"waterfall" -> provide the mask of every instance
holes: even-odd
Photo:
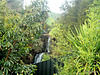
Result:
[[[34,62],[35,63],[33,64],[38,63],[42,61],[42,57],[44,53],[38,53],[40,54],[36,54]],[[49,48],[50,42],[50,38],[49,36],[46,44],[46,52],[50,52]]]
[[[50,37],[48,37],[47,45],[46,48],[47,52],[50,52],[49,48],[50,42]]]
[[[42,61],[42,57],[44,53],[39,53],[41,54],[36,54],[34,62],[35,63],[33,64],[38,63]]]

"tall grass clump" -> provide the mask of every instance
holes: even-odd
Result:
[[[95,0],[94,2],[95,3],[91,5],[89,9],[90,10],[85,11],[87,12],[88,20],[87,18],[83,25],[80,26],[80,29],[75,27],[75,31],[76,33],[74,33],[71,29],[68,33],[67,31],[68,34],[66,36],[68,40],[71,50],[70,49],[71,56],[66,56],[65,57],[64,62],[63,60],[64,66],[62,69],[59,70],[58,68],[59,72],[57,73],[60,75],[93,75],[91,74],[95,75],[99,75],[100,73],[100,3],[99,5],[100,1],[99,0]],[[68,55],[69,55],[69,50],[67,54]],[[77,35],[75,34],[77,33]]]

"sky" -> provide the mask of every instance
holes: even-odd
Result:
[[[58,13],[62,13],[62,11],[60,9],[61,5],[63,4],[65,0],[46,0],[48,1],[48,5],[50,9],[51,12]],[[25,4],[28,5],[29,5],[31,0],[25,0]],[[67,0],[70,1],[72,0]]]
[[[64,0],[48,0],[48,5],[51,11],[55,13],[61,13],[60,6],[61,8],[61,6],[64,2]]]

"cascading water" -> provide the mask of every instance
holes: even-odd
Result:
[[[50,37],[48,37],[47,45],[46,48],[47,52],[50,52],[49,48],[50,42]]]
[[[41,54],[36,54],[34,62],[35,63],[33,64],[38,63],[42,61],[42,57],[44,53],[39,53]],[[46,51],[49,52],[50,52],[49,48],[50,42],[50,37],[48,37],[48,40],[46,46]]]
[[[37,63],[41,62],[42,61],[42,57],[44,53],[39,53],[41,54],[36,54],[34,64]]]

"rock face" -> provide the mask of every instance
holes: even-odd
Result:
[[[50,34],[43,34],[43,36],[41,36],[43,43],[43,52],[47,52],[47,47],[49,43],[47,42],[50,42]]]

